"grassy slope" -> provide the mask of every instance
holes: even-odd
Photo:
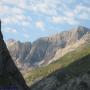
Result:
[[[31,71],[31,72],[28,73],[27,80],[28,83],[32,84],[32,82],[38,78],[42,77],[42,78],[47,76],[53,72],[61,68],[67,67],[69,65],[75,61],[80,59],[88,55],[90,55],[90,44],[87,44],[85,47],[84,45],[74,51],[67,54],[63,56],[63,57],[56,61],[45,67],[39,68],[36,69]],[[78,71],[77,72],[81,70],[81,67],[80,69],[76,69],[76,71],[74,71],[74,72]]]

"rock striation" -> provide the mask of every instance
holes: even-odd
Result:
[[[38,39],[32,43],[28,42],[22,43],[18,41],[12,40],[7,41],[7,46],[14,61],[19,63],[17,64],[21,70],[22,68],[23,67],[25,68],[23,69],[33,66],[33,67],[38,66],[47,65],[58,59],[67,53],[71,51],[76,49],[78,47],[87,42],[88,42],[88,39],[90,42],[89,38],[90,40],[90,29],[87,28],[82,26],[78,26],[78,27],[73,28],[70,30],[59,33],[48,37],[42,37]]]
[[[32,43],[32,46],[30,51],[26,59],[27,60],[29,60],[30,64],[33,65],[39,65],[43,64],[43,65],[47,64],[46,65],[54,61],[55,60],[56,60],[72,50],[76,49],[76,48],[84,43],[86,43],[90,36],[90,29],[87,28],[82,26],[78,26],[78,27],[71,29],[72,30],[62,32],[55,35],[50,36],[48,37],[44,37],[39,39]],[[66,51],[68,52],[65,52]]]

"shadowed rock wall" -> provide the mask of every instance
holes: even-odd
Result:
[[[12,89],[17,90],[30,90],[27,86],[25,81],[22,75],[19,71],[15,64],[14,63],[10,55],[5,43],[3,39],[3,36],[1,30],[1,20],[0,22],[0,90],[4,90],[2,89],[1,88],[10,88],[10,90],[14,90]]]

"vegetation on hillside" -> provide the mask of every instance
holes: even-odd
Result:
[[[83,45],[80,47],[79,47],[74,51],[68,53],[61,58],[56,61],[45,67],[41,67],[41,68],[34,69],[28,73],[27,77],[26,78],[27,82],[30,84],[31,84],[37,81],[38,80],[43,78],[54,72],[59,69],[59,70],[68,66],[71,64],[74,65],[72,63],[77,61],[78,60],[79,60],[84,57],[88,55],[90,55],[90,44],[86,44],[88,45]],[[74,66],[71,70],[76,73],[80,73],[80,71],[87,70],[88,70],[88,67],[90,67],[90,63],[86,62],[83,66],[83,68],[81,65],[81,68],[79,64],[79,68],[76,68]],[[70,67],[66,69],[67,70],[71,69],[70,68]]]

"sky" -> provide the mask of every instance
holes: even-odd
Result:
[[[53,34],[58,33],[63,31],[68,30],[73,27],[79,26],[85,26],[89,28],[90,28],[90,0],[0,0],[0,18],[2,21],[2,30],[4,37],[5,40],[12,39],[19,40],[23,42],[28,41],[32,42],[39,38],[40,37],[44,37],[49,36]]]

